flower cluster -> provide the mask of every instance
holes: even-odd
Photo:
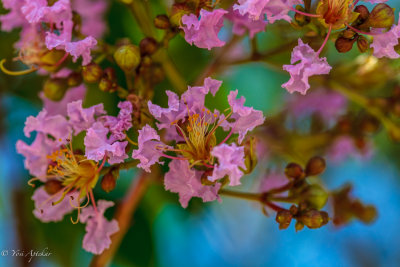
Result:
[[[179,194],[181,204],[185,208],[192,197],[201,197],[204,202],[219,199],[218,190],[222,185],[224,177],[231,187],[241,184],[240,180],[244,174],[246,168],[244,148],[241,144],[247,132],[262,124],[265,119],[261,111],[255,110],[251,107],[244,106],[245,98],[236,99],[238,91],[231,91],[228,97],[228,102],[230,106],[228,114],[221,113],[217,110],[211,111],[205,106],[205,96],[210,93],[215,96],[222,82],[210,78],[206,78],[203,86],[190,87],[180,98],[173,92],[167,91],[169,108],[163,108],[150,102],[148,103],[149,111],[159,123],[156,124],[159,130],[166,129],[166,140],[175,141],[175,146],[168,145],[163,142],[155,129],[148,125],[139,130],[138,149],[133,151],[132,157],[140,161],[139,167],[150,173],[152,164],[160,163],[160,157],[172,159],[169,165],[169,172],[165,175],[164,182],[166,189]],[[228,132],[223,140],[217,140],[217,132],[220,129]],[[238,134],[237,139],[233,138],[232,134]],[[169,151],[177,155],[168,155]]]

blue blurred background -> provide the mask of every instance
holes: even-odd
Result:
[[[375,204],[379,213],[378,219],[371,225],[354,222],[340,229],[331,225],[315,230],[305,229],[296,233],[292,224],[287,230],[280,231],[272,215],[269,219],[261,213],[258,205],[240,200],[224,198],[222,202],[203,204],[194,200],[186,211],[179,204],[176,196],[158,187],[150,188],[135,215],[132,226],[123,242],[112,266],[332,266],[400,266],[400,187],[398,155],[391,153],[394,145],[381,135],[375,138],[376,150],[373,157],[367,161],[349,160],[338,165],[330,165],[322,177],[328,188],[336,188],[348,182],[354,183],[354,194],[366,203]],[[29,175],[23,166],[23,158],[15,152],[15,144],[18,139],[26,140],[22,133],[26,116],[38,114],[42,106],[37,96],[41,82],[34,74],[23,77],[7,77],[0,72],[1,105],[0,177],[0,251],[7,249],[21,250],[50,248],[52,256],[35,258],[28,266],[87,266],[92,256],[80,249],[85,228],[81,225],[73,225],[69,222],[43,224],[33,217],[30,197],[33,190],[26,185]],[[287,79],[287,75],[279,74],[262,64],[249,64],[232,68],[219,78],[224,79],[224,91],[237,88],[246,98],[248,104],[264,111],[267,117],[281,109],[280,104],[286,93],[280,86]],[[136,43],[142,37],[127,26],[131,18],[124,12],[121,4],[114,3],[108,16],[111,30],[107,40],[114,40],[126,34]],[[123,172],[116,189],[104,198],[120,199],[136,172]],[[10,34],[0,33],[1,57],[7,56],[12,53],[11,45],[17,38],[18,34],[14,32]],[[179,39],[172,49],[171,54],[181,49],[206,63],[208,57]],[[0,266],[15,266],[26,264],[18,257],[0,257]],[[181,69],[186,69],[181,57],[177,62]],[[393,0],[389,4],[400,7],[400,2]],[[188,72],[186,76],[193,79],[193,74]],[[244,185],[241,189],[246,190],[250,186]],[[121,11],[121,17],[116,16]],[[267,34],[262,34],[261,39]]]

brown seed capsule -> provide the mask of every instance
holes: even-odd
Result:
[[[359,36],[357,40],[357,46],[360,52],[363,53],[367,51],[369,47],[369,43],[367,39],[363,36]]]
[[[356,40],[354,39],[349,39],[342,37],[340,37],[336,39],[335,46],[338,52],[340,53],[344,53],[348,52],[352,49],[353,45]]]
[[[371,12],[366,23],[369,27],[378,28],[388,28],[392,26],[394,22],[395,18],[394,12],[392,8],[386,4],[382,3],[378,4],[377,4]]]
[[[82,70],[82,74],[84,81],[90,83],[94,83],[98,81],[101,77],[103,73],[102,69],[101,68],[98,64],[95,63],[91,63],[86,66],[83,66]]]
[[[288,178],[299,179],[304,177],[304,172],[302,168],[299,164],[295,163],[290,163],[286,166],[285,170],[285,174]]]
[[[158,46],[157,42],[154,38],[150,37],[146,37],[140,41],[139,48],[140,46],[140,51],[141,55],[150,55],[157,51]]]
[[[101,182],[101,187],[104,191],[108,193],[114,189],[116,185],[116,179],[112,173],[113,172],[108,172],[110,173],[105,174],[102,179]]]
[[[43,89],[44,95],[49,99],[53,101],[60,101],[64,96],[68,88],[67,81],[66,79],[58,78],[51,78],[53,79],[48,79],[45,83]]]
[[[308,161],[305,172],[307,176],[311,176],[318,175],[324,172],[325,168],[326,168],[326,164],[325,160],[321,157],[317,156],[315,156]]]
[[[370,13],[368,9],[365,5],[358,5],[354,10],[354,12],[359,13],[359,15],[357,19],[361,22],[366,21],[364,20],[368,19]]]
[[[154,24],[156,28],[161,29],[167,29],[171,27],[169,19],[167,15],[157,15],[154,20]]]
[[[278,212],[277,213],[276,218],[276,222],[280,223],[279,224],[279,229],[284,229],[288,228],[291,222],[293,216],[292,215],[288,210],[283,210]]]
[[[63,187],[61,182],[57,180],[49,180],[44,184],[44,188],[46,192],[50,195],[52,195],[60,191],[62,188]]]

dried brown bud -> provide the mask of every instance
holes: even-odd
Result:
[[[367,39],[363,36],[359,36],[357,40],[357,46],[360,52],[363,53],[367,51],[369,47],[369,43]]]
[[[318,175],[324,172],[324,171],[326,167],[326,163],[325,161],[322,157],[316,156],[309,160],[306,166],[305,172],[307,176],[313,176]]]
[[[53,79],[48,79],[45,83],[43,89],[44,95],[49,99],[53,101],[60,101],[64,96],[68,88],[67,81],[66,79],[58,78],[51,78]]]
[[[303,214],[299,217],[299,221],[311,229],[316,229],[321,227],[329,222],[329,216],[326,212],[322,211],[314,210],[309,210]]]
[[[358,5],[354,10],[354,12],[359,13],[358,20],[359,18],[360,22],[362,22],[366,20],[367,19],[368,19],[370,13],[369,12],[368,8],[364,5]]]
[[[49,180],[44,184],[44,188],[46,192],[50,195],[52,195],[60,191],[62,188],[63,187],[61,182],[57,180]]]
[[[303,178],[305,176],[304,172],[302,168],[299,164],[295,163],[290,163],[286,166],[285,170],[285,174],[288,178],[299,179]]]
[[[340,53],[344,53],[348,52],[352,49],[353,45],[356,40],[354,39],[349,39],[342,37],[340,37],[336,39],[335,46],[338,52]]]
[[[391,27],[394,23],[395,17],[394,12],[392,8],[386,4],[382,3],[378,4],[377,4],[371,12],[365,24],[366,24],[370,27],[377,28],[387,28]]]
[[[89,65],[85,66],[83,66],[82,71],[82,75],[85,82],[92,83],[98,82],[101,77],[103,73],[102,69],[101,68],[98,64],[94,63],[90,63]]]
[[[101,181],[101,187],[104,191],[108,193],[112,191],[115,188],[116,184],[116,180],[117,178],[113,175],[116,175],[112,172],[108,172],[108,173],[104,175]]]
[[[157,42],[154,38],[150,37],[146,37],[140,41],[139,48],[140,46],[140,53],[143,55],[150,55],[157,51],[158,46]]]
[[[167,15],[157,15],[154,20],[154,24],[156,28],[161,29],[165,29],[163,30],[170,28],[170,23],[169,19]]]
[[[288,228],[291,222],[293,216],[292,215],[288,210],[283,210],[278,212],[277,211],[276,220],[279,224],[279,229],[284,229]]]

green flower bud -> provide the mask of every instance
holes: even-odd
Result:
[[[326,163],[324,159],[318,156],[315,156],[308,161],[305,172],[307,176],[314,176],[323,173],[326,167]]]
[[[301,192],[301,197],[309,206],[319,210],[323,208],[327,202],[329,194],[328,193],[324,188],[317,184],[313,184],[306,188],[305,191]]]
[[[389,6],[387,4],[381,3],[377,5],[376,5],[372,11],[371,12],[366,23],[369,27],[378,28],[390,28],[394,23],[395,18],[393,9]]]
[[[92,83],[98,82],[100,78],[101,78],[103,73],[102,69],[98,64],[94,63],[91,63],[86,66],[83,66],[82,71],[82,76],[85,82]]]
[[[121,69],[126,72],[130,72],[134,70],[139,64],[141,59],[140,55],[140,51],[138,47],[131,44],[129,45],[124,45],[120,47],[116,50],[114,54],[114,58],[116,62]]]
[[[56,66],[57,63],[64,57],[65,53],[65,52],[61,50],[57,50],[53,49],[45,53],[40,59],[41,67],[46,70],[50,72],[54,72],[61,68],[62,64]]]
[[[64,96],[68,88],[67,82],[66,79],[56,78],[52,78],[54,79],[49,79],[45,82],[43,90],[44,91],[44,95],[49,99],[53,101],[60,101]]]
[[[157,15],[154,20],[154,24],[156,28],[161,29],[165,29],[163,30],[170,28],[171,25],[169,19],[167,15]]]

